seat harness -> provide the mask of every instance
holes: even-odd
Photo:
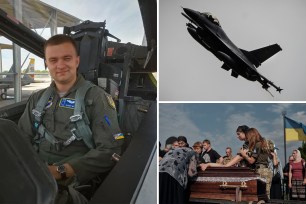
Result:
[[[37,133],[34,139],[34,143],[38,146],[41,141],[45,139],[49,142],[55,147],[56,151],[60,151],[64,148],[71,144],[75,140],[83,140],[86,145],[89,149],[93,149],[95,147],[92,136],[92,132],[90,128],[90,123],[85,110],[85,96],[88,90],[95,85],[88,81],[84,81],[82,85],[77,89],[75,97],[75,103],[74,112],[70,119],[70,123],[73,124],[70,130],[72,136],[65,141],[58,140],[53,134],[51,134],[42,123],[43,118],[45,113],[45,108],[48,102],[49,98],[53,96],[55,92],[53,87],[48,87],[39,100],[36,106],[32,111],[32,113],[34,116],[34,128],[36,129]]]

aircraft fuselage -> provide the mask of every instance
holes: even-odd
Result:
[[[228,37],[220,26],[215,24],[208,20],[206,16],[201,15],[206,15],[198,12],[198,16],[194,19],[199,26],[196,28],[194,27],[192,28],[196,35],[190,34],[198,41],[202,41],[204,47],[214,54],[218,59],[222,61],[230,68],[235,72],[240,75],[249,80],[255,81],[257,77],[257,71],[255,67],[249,60],[242,52]],[[193,31],[188,27],[189,33]],[[197,40],[195,36],[200,37]]]
[[[253,81],[257,81],[262,84],[262,88],[267,90],[270,86],[270,85],[276,88],[276,90],[280,92],[282,89],[274,85],[274,83],[270,81],[259,73],[256,68],[261,65],[261,63],[276,53],[281,50],[280,46],[276,44],[250,52],[243,50],[239,49],[228,37],[223,30],[217,18],[209,13],[200,13],[200,12],[185,8],[183,8],[185,13],[182,13],[190,22],[185,25],[187,25],[187,29],[191,36],[199,43],[209,51],[215,55],[219,60],[224,62],[222,68],[228,71],[231,69],[232,71],[232,76],[236,78],[240,75],[248,80]]]

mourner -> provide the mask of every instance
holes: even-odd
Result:
[[[199,155],[203,158],[204,162],[204,163],[208,163],[213,162],[213,163],[217,162],[218,159],[220,164],[221,162],[222,164],[223,159],[215,150],[211,148],[211,144],[210,140],[207,140],[207,139],[203,141],[203,151],[201,155]]]
[[[292,154],[294,158],[294,161],[290,163],[289,170],[289,180],[288,185],[290,189],[291,187],[292,199],[302,200],[305,200],[305,187],[306,183],[305,170],[305,162],[301,157],[300,151],[298,150],[294,150]]]
[[[159,164],[159,204],[168,204],[172,203],[181,204],[188,203],[187,186],[189,178],[195,176],[197,173],[197,166],[196,153],[191,148],[187,147],[177,147],[179,148],[172,149],[167,153],[165,155]]]
[[[285,199],[290,200],[291,198],[291,194],[289,186],[288,188],[289,176],[289,171],[290,163],[294,161],[294,158],[291,154],[288,159],[289,159],[289,161],[285,166],[283,169],[284,180],[283,180],[285,187]]]
[[[187,138],[184,136],[180,136],[179,135],[178,140],[179,147],[189,147],[189,145],[187,141]]]
[[[272,140],[268,140],[268,143],[270,151],[270,158],[269,167],[272,171],[273,172],[271,185],[270,194],[270,198],[273,199],[282,199],[282,186],[283,172],[281,163],[277,155],[276,148],[273,141]]]
[[[163,157],[170,149],[175,148],[179,146],[178,144],[178,140],[177,137],[173,136],[171,136],[168,138],[167,139],[165,143],[165,148],[161,150],[160,149],[159,156],[160,161]]]
[[[232,151],[231,147],[227,147],[226,150],[226,154],[227,155],[223,156],[223,160],[222,164],[224,164],[224,165],[228,163],[229,161],[233,159],[232,152]]]
[[[239,155],[238,155],[228,163],[226,165],[214,163],[201,164],[201,168],[203,171],[208,167],[230,167],[244,159],[249,163],[247,164],[254,164],[254,166],[248,166],[251,167],[255,167],[255,171],[261,175],[259,176],[266,180],[266,191],[267,197],[268,199],[270,195],[270,191],[272,176],[272,172],[268,167],[268,160],[270,152],[269,149],[268,145],[267,140],[265,140],[255,128],[251,128],[249,129],[248,129],[245,135],[245,141],[248,145],[248,147],[244,147],[240,149]]]
[[[199,166],[199,164],[204,162],[203,158],[200,156],[202,152],[203,145],[202,142],[198,141],[199,142],[195,142],[193,146],[193,150],[196,152],[197,156],[197,163]]]

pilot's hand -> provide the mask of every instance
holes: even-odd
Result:
[[[57,180],[61,180],[61,175],[58,171],[57,173],[57,166],[55,165],[49,165],[48,168],[53,177]],[[71,165],[67,163],[64,163],[66,164],[62,164],[65,166],[66,174],[67,177],[71,177],[75,175],[75,173]]]
[[[48,168],[53,177],[57,180],[60,180],[61,178],[60,172],[59,174],[57,171],[57,166],[51,165],[49,165]]]

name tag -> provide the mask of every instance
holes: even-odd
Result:
[[[62,98],[60,101],[59,105],[60,107],[74,109],[75,105],[75,99],[66,98]]]

